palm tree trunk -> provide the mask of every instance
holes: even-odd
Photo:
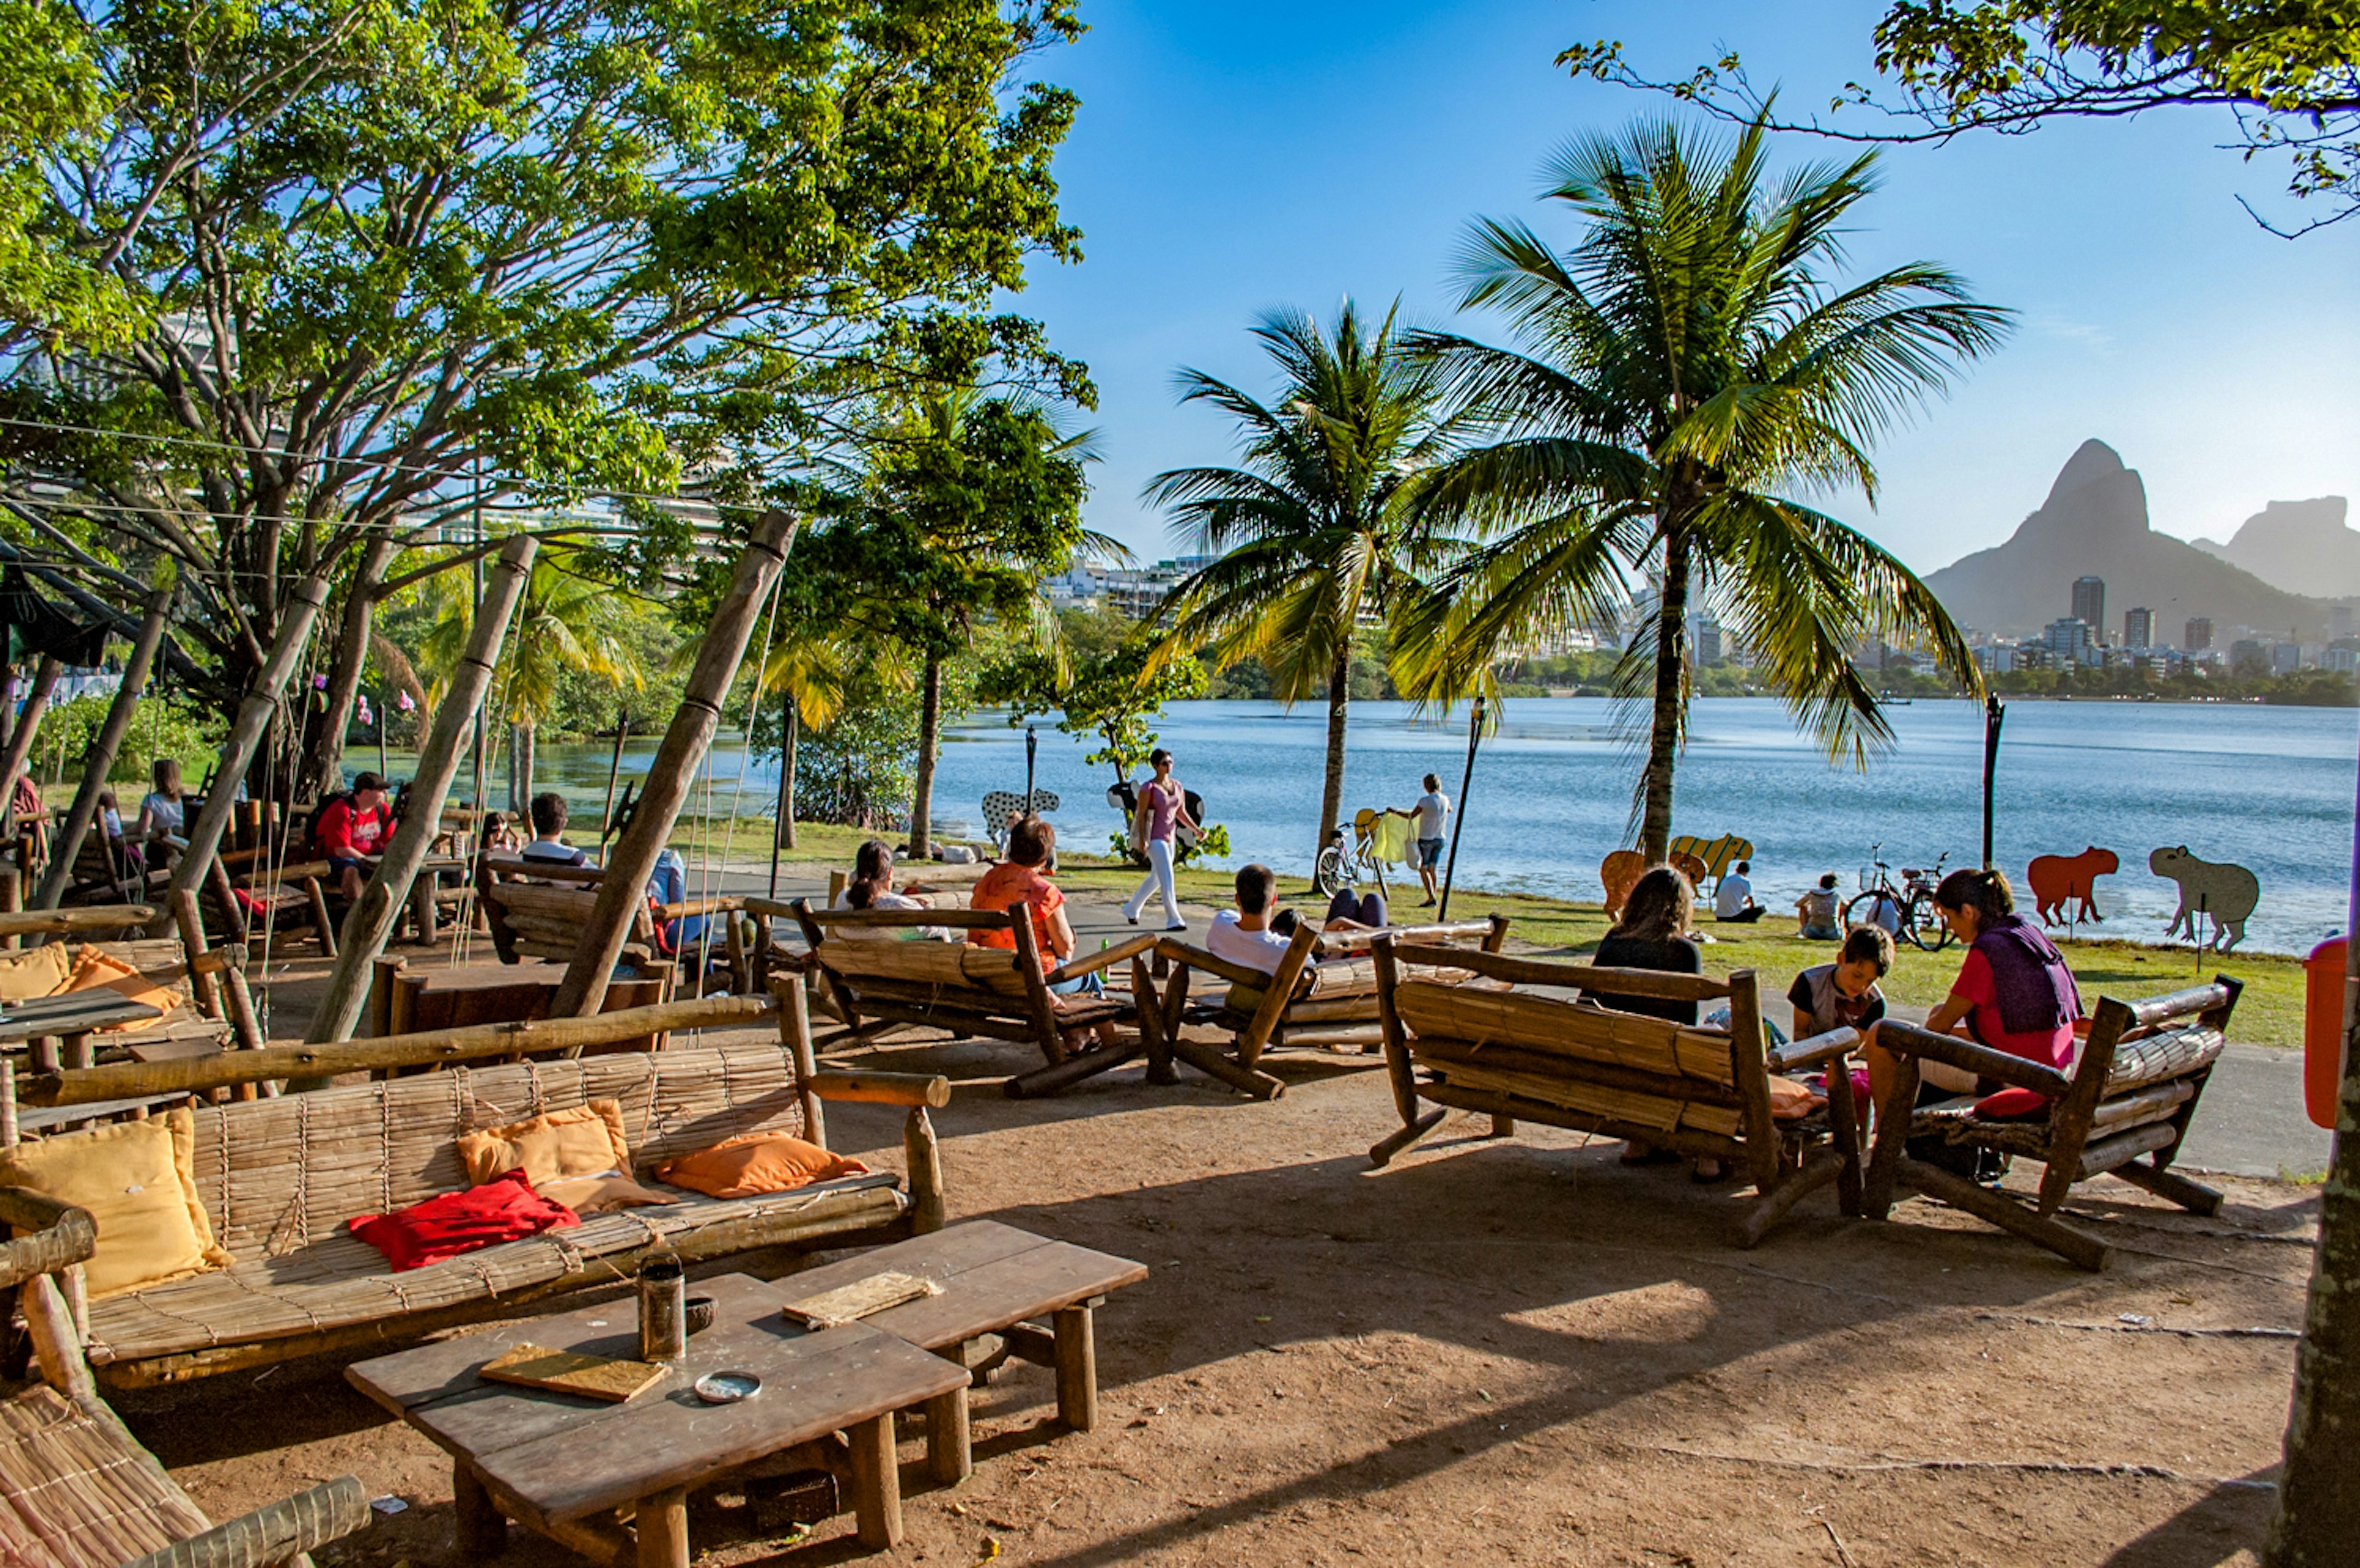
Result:
[[[1689,554],[1677,529],[1670,529],[1667,538],[1657,628],[1652,722],[1647,761],[1643,778],[1643,810],[1639,850],[1650,866],[1664,861],[1667,855],[1673,807],[1673,790],[1686,690],[1686,614],[1689,587]]]
[[[918,763],[912,811],[909,852],[913,859],[930,858],[929,823],[939,728],[942,671],[940,656],[929,653],[924,665]]]
[[[1327,749],[1320,825],[1312,860],[1316,868],[1318,855],[1326,847],[1340,815],[1345,768],[1349,699],[1349,641],[1333,666],[1328,685]]]

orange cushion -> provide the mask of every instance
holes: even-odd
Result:
[[[659,1181],[718,1198],[738,1198],[786,1191],[846,1175],[869,1173],[866,1165],[842,1158],[803,1139],[779,1133],[752,1133],[726,1140],[715,1148],[684,1156],[661,1167],[656,1173]]]
[[[101,987],[113,989],[128,999],[157,1007],[160,1013],[169,1014],[181,1000],[178,994],[148,979],[137,967],[92,945],[82,948],[67,978],[52,995],[61,995]],[[154,1020],[133,1020],[109,1028],[113,1029],[147,1028]]]
[[[537,1187],[540,1195],[584,1215],[602,1214],[633,1207],[678,1203],[679,1198],[649,1189],[627,1175],[614,1174],[556,1180]]]
[[[472,1184],[482,1185],[520,1168],[536,1189],[556,1181],[616,1172],[628,1175],[632,1163],[618,1101],[600,1098],[576,1107],[464,1135],[456,1140],[456,1149]]]
[[[1768,1077],[1772,1113],[1775,1119],[1786,1120],[1800,1119],[1825,1103],[1824,1097],[1815,1093],[1806,1084],[1797,1080],[1775,1074]]]

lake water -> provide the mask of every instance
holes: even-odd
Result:
[[[2344,925],[2354,832],[2355,711],[2209,704],[2022,702],[2008,710],[1997,774],[1997,861],[2020,886],[2030,856],[2098,845],[2116,851],[2124,869],[2097,884],[2106,934],[2159,942],[2177,889],[2147,870],[2148,851],[2168,844],[2253,868],[2263,891],[2247,939],[2255,948],[2298,952]],[[1894,866],[1925,865],[1947,849],[1953,866],[1974,863],[1980,848],[1982,711],[1965,701],[1920,702],[1889,711],[1898,745],[1863,773],[1828,763],[1772,700],[1699,700],[1676,791],[1675,832],[1709,838],[1733,832],[1754,841],[1756,898],[1780,912],[1823,871],[1840,872],[1848,893],[1875,841]],[[1607,700],[1513,699],[1479,756],[1459,852],[1458,885],[1596,899],[1601,856],[1624,842],[1637,757],[1618,734]],[[1312,861],[1324,747],[1324,712],[1255,702],[1175,703],[1158,728],[1185,784],[1203,795],[1209,821],[1227,825],[1236,862],[1258,858],[1290,875],[1307,875]],[[1466,753],[1466,719],[1418,719],[1406,703],[1366,702],[1352,709],[1345,806],[1410,806],[1431,770],[1456,800]],[[979,838],[983,793],[1024,787],[1023,734],[984,713],[946,735],[934,806],[939,832]],[[1065,845],[1097,851],[1121,823],[1103,795],[1112,769],[1083,766],[1089,746],[1040,724],[1037,786],[1062,797],[1054,820]],[[713,774],[716,811],[767,815],[775,802],[776,765],[717,746]],[[595,815],[611,746],[543,747],[542,774]],[[652,738],[626,748],[625,778],[647,765]]]

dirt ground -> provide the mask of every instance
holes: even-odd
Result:
[[[1153,1272],[1099,1312],[1100,1424],[1087,1435],[1060,1429],[1048,1371],[1015,1364],[975,1397],[976,1474],[954,1489],[926,1480],[913,1432],[902,1448],[907,1540],[880,1562],[951,1563],[1461,1564],[2021,1564],[2177,1568],[2252,1563],[2269,1513],[2317,1211],[2311,1189],[2233,1180],[2221,1214],[2199,1220],[2111,1181],[2086,1188],[2071,1207],[2122,1251],[2114,1271],[2096,1277],[1921,1198],[1880,1226],[1842,1219],[1822,1192],[1753,1253],[1726,1245],[1736,1190],[1694,1185],[1681,1166],[1622,1167],[1617,1145],[1535,1127],[1496,1141],[1480,1117],[1452,1125],[1381,1173],[1365,1150],[1395,1125],[1382,1077],[1348,1059],[1273,1061],[1290,1088],[1280,1101],[1252,1105],[1184,1070],[1181,1087],[1149,1087],[1136,1064],[1045,1102],[1008,1101],[999,1079],[1032,1062],[1018,1047],[967,1042],[875,1050],[858,1064],[948,1073],[959,1086],[938,1119],[953,1219],[989,1217],[1147,1262]],[[117,1398],[126,1420],[216,1519],[347,1471],[409,1507],[319,1555],[328,1564],[454,1564],[448,1461],[346,1386],[336,1365],[306,1363]],[[826,1564],[864,1558],[844,1514],[801,1533],[757,1530],[750,1510],[727,1495],[698,1502],[691,1535],[710,1563]],[[884,1169],[901,1165],[898,1112],[831,1106],[831,1144]],[[580,1560],[518,1530],[504,1562],[525,1568]],[[281,985],[273,1034],[292,1032],[305,987]]]

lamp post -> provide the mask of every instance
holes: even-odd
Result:
[[[1982,865],[1986,871],[1992,867],[1994,858],[1994,788],[1996,761],[2005,708],[1995,697],[1986,697],[1983,782],[1983,814]]]
[[[1447,921],[1458,847],[1462,837],[1466,817],[1466,804],[1485,713],[1485,698],[1479,692],[1473,699],[1470,713],[1468,750],[1459,799],[1458,820],[1451,835],[1451,842],[1436,919],[1438,923]]]
[[[1038,741],[1036,726],[1028,723],[1026,726],[1025,744],[1027,768],[1024,811],[1028,815],[1033,811],[1035,765]]]

